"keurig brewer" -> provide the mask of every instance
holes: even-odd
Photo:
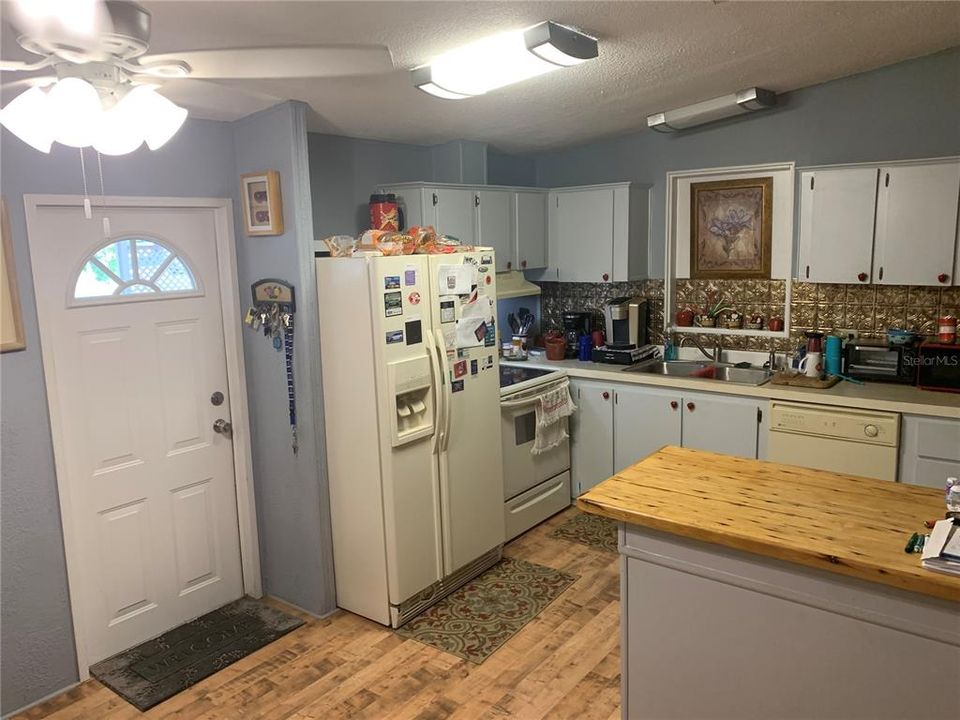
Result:
[[[606,328],[606,346],[593,351],[594,361],[629,365],[645,359],[647,339],[647,317],[648,311],[646,299],[639,297],[618,297],[607,302],[604,307],[604,313]]]

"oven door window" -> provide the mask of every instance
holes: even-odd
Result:
[[[519,414],[514,417],[514,425],[515,445],[519,447],[533,442],[535,438],[536,424],[536,415],[535,410],[531,410],[522,414]]]

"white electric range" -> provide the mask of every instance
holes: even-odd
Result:
[[[535,368],[519,363],[500,362],[501,424],[505,502],[505,517],[506,539],[510,540],[569,506],[571,502],[570,453],[569,439],[547,452],[535,455],[531,452],[536,432],[536,409],[544,392],[567,380],[567,371]]]

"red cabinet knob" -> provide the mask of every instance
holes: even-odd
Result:
[[[671,409],[676,410],[678,409],[678,402],[676,401],[671,401],[670,404]]]
[[[868,274],[864,272],[860,272],[857,277],[860,282],[866,282],[868,278]]]
[[[507,264],[507,269],[511,269],[512,267],[512,261],[508,261]]]
[[[937,278],[940,283],[946,283],[949,279],[949,275],[945,273],[940,273]]]
[[[603,399],[605,400],[609,399],[610,395],[609,392],[605,391],[602,394]]]
[[[692,402],[688,402],[686,405],[687,410],[691,412],[695,410],[695,404]]]
[[[522,260],[520,264],[522,269],[527,267],[527,262],[526,260]]]
[[[609,279],[609,274],[605,273],[602,276],[603,281],[608,281]]]

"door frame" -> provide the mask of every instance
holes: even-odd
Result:
[[[245,594],[258,598],[262,596],[261,568],[256,514],[249,416],[242,334],[232,200],[228,198],[192,198],[125,196],[106,196],[102,202],[106,207],[125,208],[165,208],[208,209],[213,211],[219,274],[220,297],[233,439],[233,454],[243,588]],[[63,420],[57,400],[57,374],[53,354],[53,341],[41,307],[48,301],[35,297],[52,439],[72,617],[79,678],[83,681],[90,677],[85,623],[86,607],[78,583],[71,581],[85,572],[80,559],[71,505],[63,435]],[[23,196],[34,286],[42,269],[33,262],[33,244],[41,210],[47,207],[83,207],[83,197],[74,195],[27,194]]]

